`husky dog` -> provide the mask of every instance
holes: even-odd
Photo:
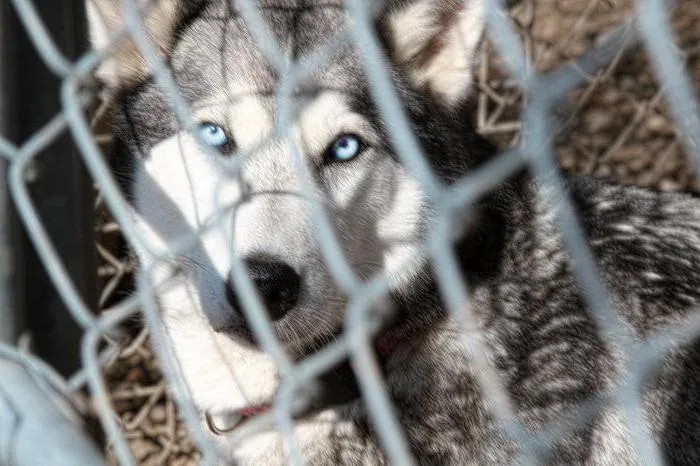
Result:
[[[349,266],[362,280],[383,272],[390,282],[391,319],[377,332],[377,354],[389,394],[413,455],[422,464],[504,464],[517,458],[517,444],[493,415],[467,354],[460,324],[449,318],[424,246],[436,216],[432,201],[399,158],[372,98],[360,51],[348,43],[293,89],[293,126],[279,131],[277,89],[282,73],[267,60],[237,1],[172,0],[141,7],[145,25],[190,109],[196,126],[183,128],[135,45],[120,44],[96,72],[119,102],[114,126],[118,141],[116,159],[138,230],[157,251],[167,251],[187,233],[202,232],[196,245],[177,256],[175,285],[157,293],[164,326],[196,407],[200,410],[227,463],[250,465],[282,464],[287,461],[280,434],[268,431],[237,443],[219,432],[248,422],[247,418],[266,409],[275,397],[282,376],[272,357],[259,347],[231,277],[234,256],[243,261],[270,318],[274,334],[291,361],[302,361],[342,332],[348,298],[332,276],[316,240],[310,194],[326,208]],[[606,338],[585,301],[555,219],[556,202],[523,169],[475,204],[455,237],[454,251],[470,289],[470,303],[479,321],[469,323],[470,339],[476,327],[519,421],[532,434],[579,411],[586,401],[612,393],[625,373],[624,348]],[[615,186],[588,179],[570,178],[567,186],[615,308],[637,342],[688,319],[700,301],[700,201],[689,196]],[[475,133],[468,114],[474,62],[484,28],[484,0],[392,0],[370,4],[391,79],[431,167],[445,184],[452,184],[495,155],[495,148]],[[341,364],[320,380],[312,407],[296,415],[294,434],[308,464],[388,464],[348,364]],[[678,348],[644,387],[644,428],[658,444],[667,462],[700,465],[700,349],[695,343]],[[300,60],[331,42],[353,23],[341,0],[261,0],[256,3],[285,60]],[[583,424],[538,450],[540,462],[555,464],[633,464],[639,461],[620,411],[612,403],[585,419]],[[118,0],[89,0],[88,7],[93,44],[100,50],[123,23]],[[164,274],[151,251],[136,247],[144,271]],[[301,158],[317,188],[312,194],[305,192],[296,157]],[[240,163],[240,175],[229,168]]]

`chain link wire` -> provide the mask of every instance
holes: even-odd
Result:
[[[662,464],[659,450],[640,420],[641,387],[668,348],[700,335],[700,318],[641,343],[633,340],[617,317],[556,167],[556,136],[573,121],[564,117],[562,127],[553,128],[549,122],[566,96],[583,87],[583,103],[626,51],[641,41],[647,50],[662,89],[645,112],[665,98],[679,131],[679,141],[700,169],[700,108],[684,65],[687,58],[675,45],[668,21],[669,5],[661,0],[640,0],[620,25],[569,65],[539,73],[532,64],[531,44],[524,44],[503,3],[495,0],[486,2],[487,35],[499,61],[511,78],[511,92],[526,96],[521,119],[502,124],[486,110],[488,99],[498,103],[500,111],[513,99],[493,89],[482,79],[478,119],[483,133],[518,134],[514,146],[450,187],[442,183],[428,166],[391,82],[372,20],[376,2],[345,0],[345,5],[354,25],[312,55],[291,63],[285,58],[253,0],[237,0],[236,5],[272,67],[283,77],[276,91],[278,114],[274,137],[288,141],[299,179],[307,193],[317,189],[289,132],[295,122],[291,96],[298,83],[321,66],[341,47],[351,43],[363,51],[362,58],[373,96],[404,165],[412,172],[436,207],[437,221],[426,244],[426,254],[435,268],[441,292],[453,319],[474,323],[467,288],[451,249],[454,213],[475,202],[524,165],[529,167],[547,192],[540,193],[560,200],[555,212],[585,298],[606,338],[625,350],[628,370],[619,388],[605,399],[592,399],[571,419],[561,420],[534,437],[517,418],[481,338],[470,330],[462,339],[479,384],[495,415],[520,448],[517,463],[534,463],[538,449],[584,422],[603,402],[619,405],[642,464]],[[186,435],[176,423],[176,404],[205,465],[216,460],[216,450],[203,429],[161,323],[155,296],[157,289],[169,286],[154,269],[169,267],[171,258],[195,244],[202,231],[193,231],[178,241],[176,250],[162,251],[142,238],[133,227],[122,195],[103,155],[103,143],[111,139],[86,118],[84,108],[91,98],[81,90],[95,68],[124,40],[132,39],[152,70],[157,83],[170,100],[182,128],[191,128],[191,113],[158,50],[148,36],[135,0],[120,0],[124,11],[124,27],[106,50],[88,53],[73,64],[60,53],[30,0],[10,0],[47,68],[62,79],[62,112],[18,147],[0,136],[0,154],[10,162],[9,185],[14,203],[53,283],[74,319],[84,330],[82,351],[83,369],[66,381],[22,350],[0,346],[0,358],[18,362],[70,399],[85,386],[119,465],[138,464],[129,447],[129,427],[141,423],[148,412],[164,396],[169,438],[158,458],[163,460],[173,448],[194,454],[195,447],[176,446]],[[292,417],[306,382],[349,356],[381,444],[392,464],[413,464],[409,449],[384,386],[370,341],[377,326],[374,303],[388,293],[388,281],[382,276],[364,282],[351,270],[324,207],[310,194],[311,216],[322,253],[336,284],[350,297],[344,333],[327,348],[296,364],[288,359],[272,331],[270,322],[241,261],[232,254],[234,283],[248,319],[264,350],[275,359],[283,379],[272,413],[253,420],[251,430],[274,424],[283,435],[291,463],[304,464],[293,434]],[[41,222],[26,186],[25,173],[33,158],[67,130],[71,132],[99,192],[96,208],[101,214],[96,228],[103,242],[96,247],[103,263],[97,272],[103,284],[97,315],[82,301]],[[155,371],[156,362],[144,347],[150,338],[159,349],[158,362],[166,377],[141,390],[111,390],[104,375],[121,359],[140,359]],[[139,274],[139,291],[123,299],[114,295],[135,270],[135,264],[114,254],[119,234],[152,255],[156,266]],[[121,342],[118,328],[141,311],[147,326],[129,343]],[[143,409],[125,423],[117,420],[114,406],[137,398],[146,400]],[[158,375],[138,373],[126,377],[153,379]],[[231,208],[221,205],[219,218],[230,215]],[[240,164],[226,167],[235,174],[240,170]],[[488,67],[484,53],[480,74]]]

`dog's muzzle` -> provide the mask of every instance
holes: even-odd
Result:
[[[274,321],[281,320],[287,313],[295,307],[298,301],[301,289],[301,277],[292,267],[281,261],[250,259],[245,261],[248,273],[256,288],[270,317]],[[230,277],[225,284],[226,297],[235,314],[234,318],[244,320],[240,300],[232,284]]]

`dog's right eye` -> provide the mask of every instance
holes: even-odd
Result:
[[[225,129],[220,126],[213,123],[202,123],[197,129],[197,131],[200,141],[208,146],[217,150],[223,153],[229,153],[233,151],[234,147],[234,143],[231,137],[230,138]]]

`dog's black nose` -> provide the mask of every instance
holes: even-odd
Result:
[[[292,267],[282,262],[258,260],[247,260],[246,263],[250,277],[257,289],[263,301],[271,319],[275,321],[280,319],[297,304],[300,291],[301,278]],[[230,279],[226,282],[226,293],[228,301],[237,312],[241,312],[240,303]]]

